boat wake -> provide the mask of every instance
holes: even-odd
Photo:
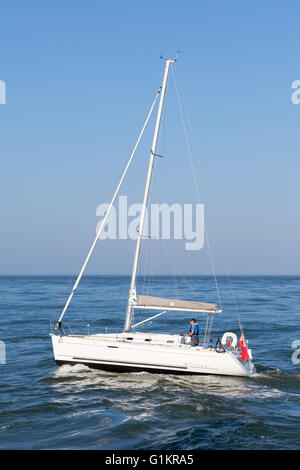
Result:
[[[178,395],[191,396],[197,400],[214,396],[226,399],[234,398],[251,400],[256,399],[277,399],[299,397],[299,394],[291,393],[288,389],[290,385],[294,385],[296,380],[299,384],[300,374],[288,374],[280,370],[264,367],[262,372],[258,372],[251,378],[207,375],[191,376],[182,376],[167,374],[158,375],[145,372],[136,372],[122,373],[122,381],[119,374],[95,370],[80,364],[75,365],[63,365],[54,371],[53,379],[57,379],[52,386],[63,391],[79,392],[83,389],[94,389],[113,392],[124,393],[129,398],[132,392],[138,392],[146,397],[152,394],[157,397],[162,395],[172,397],[172,402],[176,402]],[[153,400],[152,406],[158,405]],[[131,406],[129,401],[125,407]],[[125,404],[118,403],[122,408]],[[133,403],[133,409],[137,406]]]

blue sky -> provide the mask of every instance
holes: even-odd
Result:
[[[299,149],[300,107],[291,103],[291,81],[300,79],[299,60],[299,30],[300,4],[295,1],[158,1],[12,1],[1,4],[0,25],[0,77],[7,85],[7,103],[0,106],[1,274],[28,273],[74,273],[95,231],[97,204],[109,201],[162,76],[163,66],[160,55],[172,56],[178,48],[181,52],[177,66],[192,125],[190,130],[196,171],[217,273],[225,273],[224,257],[230,273],[255,274],[299,274],[300,257],[299,242]],[[161,148],[167,156],[156,167],[160,200],[170,202],[195,202],[174,87],[170,79],[164,131]],[[108,241],[98,245],[88,273],[130,273],[134,246],[131,241]],[[153,124],[152,120],[130,176],[121,193],[134,203],[141,200]],[[199,252],[182,252],[180,242],[169,242],[172,255],[184,273],[209,273],[207,247]],[[162,258],[156,269],[161,272],[169,272],[168,264]]]

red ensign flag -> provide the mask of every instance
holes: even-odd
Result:
[[[241,357],[241,361],[243,361],[249,359],[249,356],[245,341],[243,335],[241,335],[239,342],[239,346],[242,350]]]

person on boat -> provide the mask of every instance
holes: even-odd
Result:
[[[186,335],[191,337],[191,346],[197,346],[199,343],[199,327],[195,319],[193,317],[190,321],[190,333]]]

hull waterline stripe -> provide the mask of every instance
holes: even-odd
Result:
[[[186,370],[188,366],[182,366],[164,365],[153,363],[138,363],[126,361],[111,361],[113,360],[105,361],[106,360],[101,361],[96,359],[91,358],[77,357],[73,357],[73,360],[90,361],[94,361],[95,363],[104,364],[121,364],[119,365],[128,364],[129,366],[142,367],[167,367],[173,369],[179,369]]]
[[[163,368],[143,367],[139,367],[114,364],[108,364],[92,362],[73,361],[67,360],[56,360],[56,365],[61,366],[65,364],[70,365],[81,364],[89,367],[95,369],[117,372],[121,373],[130,372],[138,372],[145,371],[151,373],[166,374],[170,373],[173,375],[216,375],[208,372],[196,372],[187,370],[169,369]],[[217,374],[220,375],[227,375],[225,374]]]

